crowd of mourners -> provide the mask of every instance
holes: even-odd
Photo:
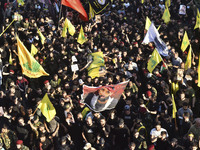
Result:
[[[26,0],[24,5],[18,5],[17,0],[0,0],[0,34],[9,26],[0,39],[0,150],[70,150],[145,150],[200,150],[200,89],[198,85],[198,69],[200,29],[194,29],[196,21],[197,10],[200,6],[197,0],[172,0],[169,9],[171,16],[169,24],[165,24],[162,18],[165,7],[165,0],[146,0],[142,3],[138,0],[112,0],[106,9],[101,12],[99,16],[92,19],[87,22],[81,21],[77,12],[69,7],[61,6],[59,0]],[[126,80],[130,80],[115,109],[101,112],[83,111],[86,107],[81,98],[83,84],[95,87],[116,84]],[[147,15],[156,27],[160,26],[159,33],[161,38],[166,44],[169,50],[169,56],[162,58],[165,63],[165,68],[161,61],[151,74],[147,69],[147,64],[155,47],[153,43],[144,46],[142,42],[146,33],[145,24]],[[34,57],[49,75],[38,78],[29,78],[23,74],[18,59],[16,33],[29,51],[32,43],[39,50]],[[105,56],[106,75],[92,79],[88,74],[87,69],[81,69],[88,63],[88,55],[94,52],[102,52]],[[46,93],[56,110],[56,115],[49,123],[37,107]],[[188,70],[184,70],[189,47],[184,53],[181,49],[182,38],[186,30],[192,47],[192,66]],[[61,35],[66,16],[76,28],[75,36],[68,34],[64,39]],[[82,45],[76,42],[82,24],[85,36],[88,40]],[[171,95],[174,91],[171,87],[172,83],[175,87],[174,95],[177,111],[176,116],[172,117],[173,104]],[[41,39],[38,33],[38,28],[46,38],[44,45],[41,43]],[[186,14],[179,14],[180,5],[186,5]],[[77,64],[80,70],[75,72],[71,71],[71,64]],[[88,1],[82,0],[83,7],[89,12]],[[72,56],[76,56],[77,62],[72,61]],[[11,26],[8,25],[15,19]]]

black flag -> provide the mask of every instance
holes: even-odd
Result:
[[[91,5],[96,15],[97,14],[98,14],[106,8],[109,4],[109,0],[89,0],[89,2]]]

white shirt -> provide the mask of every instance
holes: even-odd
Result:
[[[160,131],[155,130],[157,129],[155,128],[153,128],[150,133],[151,136],[158,137],[160,136],[162,131],[165,131],[167,134],[166,136],[168,137],[168,135],[167,130],[163,128],[162,127]]]

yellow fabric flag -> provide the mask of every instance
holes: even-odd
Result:
[[[168,7],[171,5],[171,0],[166,0],[165,2],[165,6]]]
[[[81,45],[87,41],[87,38],[85,36],[82,25],[81,26],[81,27],[77,41],[77,42],[81,44]]]
[[[70,19],[69,21],[66,17],[67,21],[67,27],[70,35],[73,36],[75,32],[75,28],[70,21]]]
[[[171,16],[168,8],[167,5],[163,14],[162,18],[166,24],[168,24],[170,20],[170,18]]]
[[[176,93],[179,89],[179,85],[178,82],[174,83],[175,82],[172,82],[171,87],[171,91],[173,95],[176,95]]]
[[[144,0],[141,0],[142,5],[144,2]]]
[[[149,18],[147,16],[146,18],[145,29],[148,30],[151,24],[151,22]]]
[[[172,113],[172,118],[176,118],[176,111],[177,113],[176,104],[174,99],[174,95],[172,93],[172,108],[173,106]]]
[[[153,51],[153,52],[151,57],[148,62],[147,67],[147,68],[149,71],[149,72],[153,73],[152,72],[157,65],[162,61],[162,59],[160,55],[156,49]]]
[[[192,61],[191,54],[192,48],[190,44],[190,49],[189,49],[186,61],[185,66],[185,70],[189,69],[190,67],[191,69],[191,59]]]
[[[46,38],[44,36],[38,28],[38,33],[41,39],[41,42],[44,46],[44,42]]]
[[[185,31],[183,39],[181,46],[181,50],[184,52],[187,48],[190,43],[189,40],[188,36],[186,31]]]
[[[93,60],[89,67],[87,68],[88,72],[88,76],[90,76],[93,80],[93,78],[98,77],[100,76],[99,71],[101,68],[101,67],[105,66],[105,64],[104,57],[102,52],[97,52],[89,54],[92,56],[92,60]]]
[[[47,94],[46,93],[42,100],[38,106],[38,107],[41,111],[44,116],[46,117],[46,121],[49,122],[55,117],[56,113],[56,111]]]
[[[12,53],[10,52],[9,60],[9,64],[12,65]]]
[[[38,50],[37,49],[34,45],[35,44],[31,44],[31,54],[33,57],[36,53],[37,55]]]
[[[23,0],[17,0],[18,6],[19,8],[20,4],[22,6],[24,6],[24,4],[25,4]]]
[[[200,30],[200,16],[199,13],[196,17],[196,23],[194,29],[199,28]]]
[[[200,55],[199,53],[199,58],[198,71],[198,82],[197,86],[200,87]]]
[[[22,69],[22,73],[30,78],[37,78],[41,76],[48,76],[49,74],[45,72],[45,71],[42,67],[34,58],[27,49],[21,41],[18,36],[16,37],[17,41],[18,55],[20,64]]]
[[[85,117],[88,112],[89,111],[91,110],[87,107],[85,107],[81,113],[84,119]]]
[[[94,18],[95,15],[92,7],[89,2],[89,19],[90,21],[93,17]]]
[[[62,32],[62,37],[66,37],[67,33],[67,22],[68,24],[67,19],[66,17],[64,24],[64,26]]]

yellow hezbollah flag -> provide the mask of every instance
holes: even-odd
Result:
[[[178,82],[174,83],[175,82],[172,82],[171,87],[171,91],[173,95],[176,95],[176,93],[179,89],[179,85]]]
[[[81,113],[84,119],[85,117],[88,112],[89,111],[91,110],[87,107],[85,107]]]
[[[176,104],[174,99],[174,95],[172,93],[172,103],[173,107],[172,112],[172,118],[176,118],[176,111],[177,113]]]
[[[87,40],[84,33],[82,25],[81,26],[81,27],[77,41],[77,42],[81,44],[81,45],[87,41]]]
[[[88,72],[88,77],[89,75],[92,79],[93,78],[101,76],[99,75],[99,71],[101,68],[101,67],[105,66],[104,55],[103,57],[103,52],[97,52],[89,54],[91,55],[93,60],[89,67],[87,68]]]
[[[75,28],[70,21],[70,19],[69,21],[66,17],[67,21],[67,27],[70,35],[73,36],[75,32]]]
[[[162,18],[166,24],[168,24],[170,20],[170,18],[171,16],[168,8],[167,5],[163,14]]]
[[[168,7],[171,5],[171,0],[166,0],[165,2],[165,6]]]
[[[10,52],[9,60],[9,64],[12,65],[12,53]]]
[[[38,28],[38,33],[41,39],[41,42],[44,46],[44,42],[46,38],[44,36]]]
[[[62,37],[66,37],[67,31],[67,19],[66,17],[64,24],[64,26],[62,32]]]
[[[24,1],[22,0],[17,0],[18,6],[21,6],[19,5],[23,6],[24,5]]]
[[[144,2],[144,0],[141,0],[142,5]]]
[[[151,24],[151,22],[149,18],[147,16],[146,19],[145,29],[148,30]]]
[[[184,52],[187,48],[190,43],[189,40],[188,36],[186,31],[185,31],[183,39],[181,46],[181,50]]]
[[[56,113],[56,111],[47,94],[46,93],[42,100],[38,106],[38,107],[41,111],[42,113],[46,118],[47,122],[49,122],[55,117]]]
[[[42,67],[34,58],[23,44],[18,37],[17,35],[16,39],[17,37],[17,41],[18,55],[20,64],[22,69],[22,73],[30,78],[37,78],[41,76],[48,76],[49,74],[45,72],[45,71]]]
[[[199,58],[198,71],[198,82],[197,86],[200,87],[200,55],[199,53]]]
[[[153,73],[152,72],[156,66],[160,63],[162,59],[160,55],[156,49],[153,51],[153,52],[151,57],[148,62],[147,67],[147,68],[149,71],[149,72]]]
[[[95,15],[92,7],[89,2],[89,19],[90,21],[93,17],[94,18]]]
[[[200,30],[200,16],[199,13],[196,17],[196,23],[194,29],[199,28]]]
[[[34,45],[35,44],[31,44],[31,54],[33,57],[36,53],[37,55],[38,50],[37,49]]]
[[[185,70],[188,70],[186,69],[191,68],[191,59],[192,61],[191,56],[191,51],[192,49],[190,44],[190,49],[189,49],[186,61],[185,66]]]

